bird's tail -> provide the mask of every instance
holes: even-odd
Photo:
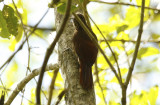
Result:
[[[89,67],[85,65],[86,66],[82,65],[81,64],[80,71],[80,83],[83,89],[87,90],[92,89],[93,85],[92,72],[92,71],[91,67]]]

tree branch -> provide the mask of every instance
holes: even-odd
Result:
[[[127,42],[137,43],[137,41],[136,40],[132,40],[118,39],[105,39],[110,42],[119,41],[124,43]],[[139,41],[142,43],[148,43],[146,42],[155,43],[160,43],[160,40],[146,40],[148,41],[144,40]],[[100,40],[100,42],[105,42],[105,40]]]
[[[51,103],[52,95],[55,83],[57,76],[59,68],[57,68],[57,69],[53,71],[53,75],[52,79],[49,90],[49,97],[47,105],[50,105]]]
[[[54,40],[47,50],[46,53],[42,66],[42,67],[39,78],[36,91],[36,104],[39,105],[41,104],[40,97],[40,93],[43,77],[46,66],[51,54],[52,54],[52,52],[54,48],[62,33],[64,29],[68,19],[70,15],[70,11],[71,3],[72,0],[68,0],[67,3],[66,11],[63,19],[59,29],[56,36]]]
[[[99,28],[90,16],[88,15],[91,20],[94,24],[100,33],[104,40],[108,46],[113,56],[116,63],[118,69],[119,77],[122,83],[122,80],[120,68],[116,57],[115,54],[112,49],[110,45],[105,37]]]
[[[41,68],[37,68],[39,69],[35,69],[27,76],[18,84],[17,85],[17,86],[13,91],[4,105],[11,105],[12,102],[19,92],[22,91],[22,90],[28,82],[36,76],[40,74],[40,72]],[[59,69],[59,65],[58,64],[54,64],[53,66],[53,64],[49,64],[49,66],[48,64],[45,71],[54,70]]]
[[[39,30],[43,30],[43,31],[47,30],[52,31],[56,31],[56,27],[50,28],[42,27],[38,27],[35,29]],[[30,25],[24,25],[26,29],[27,27],[31,28],[34,28],[34,26]]]
[[[141,8],[141,7],[142,6],[133,4],[121,2],[110,2],[96,1],[91,1],[94,2],[106,4],[117,5],[131,6]],[[145,7],[143,8],[153,10],[160,11],[160,9],[148,7]]]
[[[141,16],[140,23],[140,24],[138,32],[137,42],[135,47],[135,51],[133,57],[130,68],[129,69],[129,70],[125,84],[128,85],[130,79],[133,71],[137,56],[139,47],[140,46],[141,38],[143,30],[143,26],[144,16],[144,12],[145,0],[142,0]]]
[[[43,16],[34,27],[32,31],[27,35],[29,37],[26,37],[26,38],[18,48],[5,62],[0,68],[0,70],[13,59],[13,58],[22,48],[25,43],[28,39],[32,33],[34,33],[37,27],[46,15],[48,13],[49,9],[48,9]]]
[[[122,88],[122,100],[121,98],[122,105],[126,105],[126,95],[127,91],[126,93],[128,85],[131,78],[132,74],[135,64],[138,52],[139,46],[140,46],[141,38],[143,30],[143,24],[144,18],[144,14],[145,0],[142,0],[142,1],[141,16],[139,29],[138,33],[137,42],[136,44],[134,53],[130,68],[129,69],[125,83],[123,84],[121,88]]]
[[[101,95],[102,94],[105,105],[107,105],[107,103],[105,99],[105,96],[103,92],[103,89],[100,83],[98,74],[99,74],[97,63],[97,61],[96,59],[95,65],[95,69],[96,81],[98,84],[101,91]]]

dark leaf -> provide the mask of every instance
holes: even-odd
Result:
[[[10,34],[8,29],[7,26],[6,20],[3,18],[2,11],[0,11],[0,36],[3,38],[8,38],[9,39]]]
[[[119,32],[126,30],[124,29],[128,28],[128,25],[124,25],[119,27],[118,26],[117,33],[121,33]]]
[[[15,13],[13,9],[13,8],[7,5],[5,5],[2,12],[3,16],[6,21],[8,30],[9,30],[9,33],[15,36],[18,34],[18,20],[16,16],[15,17]]]

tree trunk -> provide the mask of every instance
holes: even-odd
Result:
[[[63,78],[65,82],[65,89],[67,89],[65,96],[66,105],[95,105],[96,103],[95,98],[95,94],[94,89],[92,89],[87,91],[82,89],[82,88],[79,81],[80,81],[79,70],[79,64],[76,56],[73,49],[73,45],[72,41],[73,35],[75,29],[71,21],[71,19],[70,18],[66,26],[64,31],[59,40],[58,45],[59,62],[62,73]],[[55,8],[55,12],[56,18],[55,20],[57,29],[57,31],[59,27],[62,19],[63,15],[58,13]]]

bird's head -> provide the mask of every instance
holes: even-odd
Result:
[[[76,29],[81,29],[82,28],[78,21],[77,21],[75,17],[74,16],[73,21],[74,25]],[[85,17],[80,13],[75,14],[78,16],[85,25],[87,25],[85,19]]]

